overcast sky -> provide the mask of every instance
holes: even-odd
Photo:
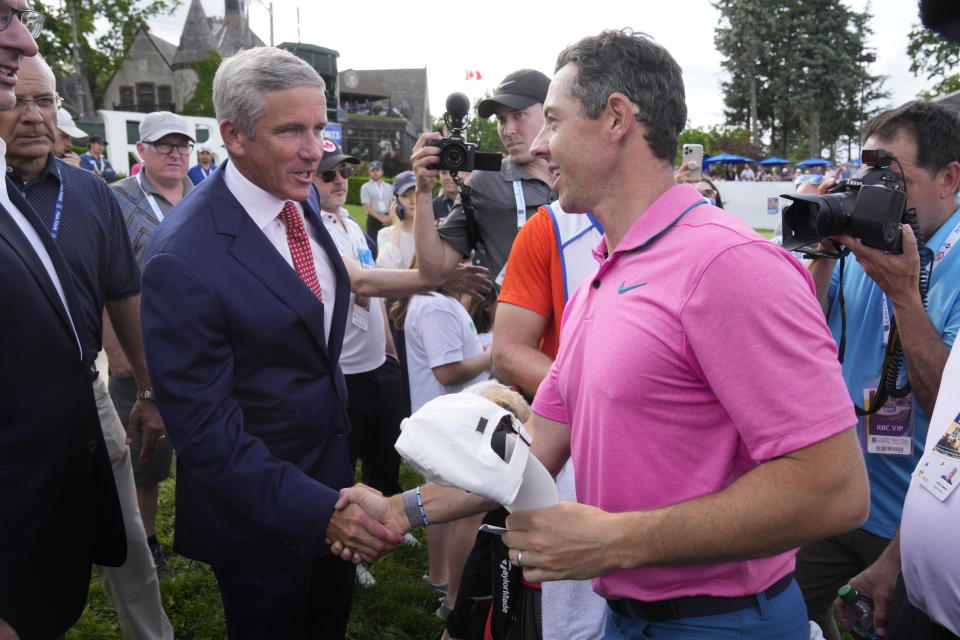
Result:
[[[476,3],[434,1],[429,12],[419,4],[377,0],[359,2],[300,0],[274,0],[274,42],[299,41],[335,49],[340,53],[339,69],[427,68],[431,113],[436,116],[443,112],[446,95],[459,90],[476,99],[495,87],[506,74],[518,68],[536,68],[551,76],[556,55],[569,43],[607,28],[629,27],[649,34],[673,54],[684,70],[690,126],[705,127],[722,123],[721,58],[713,46],[713,32],[719,16],[708,0],[590,0],[559,10],[560,4],[498,0]],[[858,11],[869,5],[874,33],[868,43],[877,50],[874,72],[889,76],[886,86],[892,93],[891,104],[899,104],[913,98],[931,83],[912,77],[906,55],[907,34],[912,24],[919,22],[915,0],[843,0]],[[186,0],[174,15],[157,18],[151,23],[152,32],[177,44],[190,1]],[[269,13],[257,0],[251,0],[250,24],[265,43],[270,42]],[[201,0],[208,15],[223,15],[223,0]],[[483,80],[465,80],[466,70],[480,71]]]

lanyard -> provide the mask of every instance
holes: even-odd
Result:
[[[159,223],[164,220],[164,216],[154,196],[145,190],[142,183],[141,173],[137,173],[136,179],[141,190],[151,206]]]
[[[526,221],[526,209],[525,200],[522,188],[522,182],[519,178],[513,181],[513,188],[516,202],[517,220],[517,228],[518,230],[523,226]]]
[[[98,171],[103,172],[105,168],[105,161],[103,157],[95,157],[91,155],[91,156]]]
[[[59,182],[59,189],[54,211],[52,226],[50,232],[53,239],[56,240],[58,233],[62,215],[64,195],[64,188],[63,179],[59,167],[56,167],[56,171]]]
[[[933,271],[942,260],[948,255],[960,239],[960,223],[958,223],[944,241],[935,253],[931,267],[931,279]],[[883,339],[881,348],[885,351],[888,343],[891,326],[890,312],[888,308],[886,293],[882,293],[881,307]]]

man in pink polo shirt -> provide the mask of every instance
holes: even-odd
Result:
[[[531,150],[548,163],[565,212],[592,212],[606,232],[595,253],[600,269],[572,296],[565,310],[558,356],[536,396],[528,426],[534,437],[531,451],[555,474],[569,456],[574,461],[578,501],[509,516],[505,538],[511,558],[532,581],[594,578],[594,590],[609,601],[605,638],[768,638],[808,640],[807,610],[792,575],[796,548],[804,542],[857,526],[866,518],[868,490],[862,456],[853,431],[856,419],[842,380],[835,347],[804,268],[731,215],[707,203],[691,185],[675,185],[672,165],[686,117],[681,70],[666,50],[639,33],[608,31],[573,45],[560,54],[545,105],[545,123]],[[423,510],[403,509],[402,495],[385,502],[355,489],[348,494],[395,530],[444,520],[476,508],[482,500],[473,495],[453,496],[449,488],[427,485],[418,491]],[[434,148],[426,147],[413,155],[419,189],[427,187]]]

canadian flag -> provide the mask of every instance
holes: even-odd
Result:
[[[465,70],[466,80],[481,80],[482,78],[481,72],[477,70]]]

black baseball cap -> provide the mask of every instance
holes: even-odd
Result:
[[[477,109],[478,115],[483,118],[487,118],[495,112],[498,105],[502,105],[515,109],[522,109],[536,103],[544,103],[550,82],[550,80],[544,73],[531,69],[523,69],[511,73],[505,77],[497,88],[494,96],[480,102]]]
[[[90,137],[88,144],[91,143],[102,143],[106,145],[107,143],[104,137],[95,135]]]
[[[360,159],[343,153],[341,147],[332,140],[325,138],[323,142],[323,147],[324,153],[321,161],[316,171],[319,174],[332,169],[342,162],[353,164],[360,164]]]

